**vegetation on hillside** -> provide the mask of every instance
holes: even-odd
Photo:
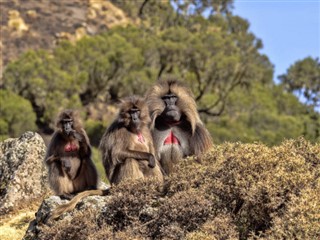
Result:
[[[320,144],[312,144],[302,138],[295,140],[286,141],[278,146],[271,147],[261,144],[250,144],[228,143],[217,146],[205,155],[201,163],[196,162],[193,158],[186,159],[179,164],[177,171],[171,177],[167,178],[164,186],[160,187],[152,181],[142,182],[132,182],[128,181],[112,188],[110,199],[104,207],[97,209],[87,209],[83,211],[80,203],[78,212],[74,210],[72,220],[67,216],[50,226],[44,225],[40,226],[37,236],[42,239],[193,239],[320,239],[320,186],[319,182],[320,164]]]
[[[89,137],[94,139],[93,144],[98,145],[98,138],[116,115],[110,106],[118,99],[131,94],[143,94],[159,78],[164,78],[169,75],[185,82],[193,91],[201,116],[217,144],[226,141],[239,141],[246,142],[261,141],[271,145],[277,144],[286,138],[295,138],[302,135],[307,139],[314,142],[320,139],[319,126],[319,113],[314,110],[319,104],[320,68],[318,59],[307,58],[296,63],[280,78],[282,84],[276,85],[273,81],[273,67],[268,58],[259,51],[262,47],[262,41],[249,32],[249,23],[240,17],[232,14],[232,0],[216,1],[149,1],[112,1],[120,8],[136,23],[123,27],[114,27],[96,36],[87,36],[76,42],[63,41],[51,51],[45,50],[31,50],[24,53],[15,61],[8,63],[3,74],[4,89],[18,95],[30,103],[36,118],[34,122],[41,133],[52,134],[57,113],[65,108],[76,108],[82,110],[86,125],[90,127]],[[0,118],[2,125],[7,125],[6,129],[12,129],[12,122],[6,112]],[[23,123],[20,130],[0,132],[2,136],[16,136],[25,128]],[[307,100],[302,104],[294,94],[301,91]],[[11,107],[14,112],[19,104]],[[16,121],[24,122],[24,118],[20,118]]]
[[[0,140],[3,140],[11,136],[19,136],[26,131],[32,131],[36,130],[36,123],[35,125],[36,116],[29,101],[18,95],[10,91],[0,89],[0,101],[1,105],[0,110]]]

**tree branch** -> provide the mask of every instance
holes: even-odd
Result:
[[[141,18],[143,17],[143,10],[145,6],[149,1],[150,0],[145,0],[140,7],[138,16]]]

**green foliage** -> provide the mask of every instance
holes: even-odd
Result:
[[[320,187],[319,183],[320,163],[320,145],[311,143],[301,138],[297,140],[285,141],[280,146],[268,147],[262,144],[250,144],[228,143],[216,146],[208,153],[204,155],[201,164],[191,158],[181,161],[173,175],[166,178],[165,186],[159,187],[154,181],[127,181],[112,188],[110,197],[102,198],[103,207],[98,210],[85,211],[85,218],[82,212],[74,212],[74,219],[65,218],[59,221],[52,226],[41,226],[41,239],[65,239],[66,237],[74,239],[187,239],[314,239],[318,239],[320,226],[319,216],[320,204]]]
[[[85,123],[85,127],[86,131],[91,143],[91,145],[95,146],[99,146],[100,140],[107,126],[106,125],[106,124],[100,121],[92,120],[93,119],[88,119]]]
[[[306,108],[307,114],[305,122],[305,135],[312,139],[320,140],[320,116],[319,112],[320,106],[320,62],[318,58],[317,58],[308,57],[304,59],[296,62],[292,65],[288,69],[286,74],[279,76],[279,78],[284,88],[289,92],[297,94],[306,105],[310,105]]]
[[[296,138],[303,135],[308,139],[312,141],[317,141],[315,134],[316,124],[311,120],[306,112],[306,107],[293,95],[289,93],[285,93],[280,86],[273,86],[267,87],[261,84],[257,84],[248,89],[241,89],[237,88],[230,96],[228,103],[228,107],[221,116],[214,121],[207,124],[215,142],[220,143],[226,141],[236,141],[247,142],[262,141],[270,145],[278,144],[285,139]]]
[[[32,107],[29,101],[15,94],[10,91],[0,89],[0,104],[1,102],[0,109],[0,140],[4,140],[9,136],[13,137],[17,137],[26,131],[31,131],[36,130],[36,126],[35,122],[36,118],[35,114],[32,109]]]
[[[65,108],[76,108],[81,105],[77,93],[81,84],[81,81],[60,68],[61,64],[55,60],[54,56],[43,50],[38,51],[29,51],[24,54],[15,62],[11,63],[8,65],[4,74],[5,84],[6,88],[27,99],[31,102],[37,115],[37,121],[42,125],[53,127],[54,120],[58,113]]]
[[[319,59],[315,58],[308,57],[304,59],[299,61],[298,61],[291,65],[287,71],[287,73],[278,77],[287,90],[291,92],[296,92],[303,95],[306,101],[306,103],[311,104],[314,106],[320,106],[320,63]]]
[[[101,158],[102,159],[101,153],[98,148],[92,147],[92,159],[98,171],[99,176],[100,180],[106,183],[108,183],[108,181],[106,177],[105,171],[102,162]]]
[[[98,104],[113,104],[115,100],[133,94],[144,95],[147,90],[157,79],[172,76],[182,80],[192,89],[200,112],[216,142],[231,141],[241,141],[245,142],[262,141],[270,145],[279,143],[283,138],[294,138],[302,135],[312,141],[320,140],[319,112],[314,111],[314,106],[301,105],[292,92],[302,91],[309,103],[317,104],[319,91],[319,60],[307,58],[294,64],[281,79],[283,84],[277,87],[273,82],[273,67],[268,58],[259,52],[262,47],[262,41],[249,31],[249,22],[231,13],[233,1],[229,0],[177,1],[162,1],[150,0],[139,3],[128,1],[113,1],[116,5],[122,8],[138,24],[125,27],[115,27],[99,35],[92,37],[85,37],[75,43],[63,42],[50,52],[42,50],[27,52],[6,67],[4,77],[5,88],[29,100],[37,117],[37,124],[41,131],[51,130],[58,112],[66,108],[88,109],[89,105],[98,108]],[[103,132],[102,127],[108,124],[96,122],[109,117],[100,116],[94,119],[86,119],[92,144],[97,146]],[[0,121],[0,125],[6,128],[5,123]]]

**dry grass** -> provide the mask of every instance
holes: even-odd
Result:
[[[20,240],[24,236],[27,229],[30,221],[34,219],[35,215],[35,213],[37,210],[39,205],[38,204],[34,204],[25,209],[19,210],[13,213],[8,214],[2,217],[1,216],[0,231],[0,239],[3,240]]]
[[[262,144],[248,144],[228,143],[218,146],[205,156],[201,164],[197,163],[191,158],[182,161],[176,173],[166,180],[166,184],[161,187],[151,181],[143,182],[128,182],[113,188],[111,201],[100,211],[76,212],[72,220],[66,218],[59,221],[52,227],[43,227],[39,237],[43,239],[191,239],[320,239],[320,144],[313,145],[303,139],[286,141],[279,146],[270,148]]]

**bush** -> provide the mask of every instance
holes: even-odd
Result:
[[[204,155],[201,163],[194,161],[192,157],[181,161],[175,173],[166,179],[164,186],[159,186],[151,180],[145,181],[128,181],[113,188],[102,209],[93,210],[88,213],[75,212],[72,222],[66,218],[59,221],[48,232],[42,231],[42,239],[107,239],[229,239],[318,239],[320,227],[319,215],[320,197],[319,191],[320,155],[320,144],[312,144],[301,138],[297,140],[284,141],[281,145],[271,148],[261,144],[250,144],[228,143],[214,147],[210,153]]]
[[[106,125],[101,121],[94,120],[92,119],[88,119],[85,123],[85,128],[88,136],[90,140],[91,145],[98,147],[100,143],[100,140],[102,137],[106,128]]]
[[[92,159],[97,169],[100,179],[101,180],[106,183],[108,183],[108,179],[106,177],[105,171],[103,166],[101,153],[100,150],[94,147],[92,147]]]
[[[26,131],[32,131],[37,129],[35,124],[36,116],[32,109],[32,107],[29,101],[9,91],[0,89],[0,101],[1,105],[0,110],[0,140],[4,140],[8,137],[17,137]]]

